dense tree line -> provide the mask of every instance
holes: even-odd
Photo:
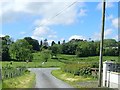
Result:
[[[41,39],[40,44],[39,44],[38,40],[33,39],[30,37],[26,37],[23,39],[16,40],[15,43],[10,36],[7,35],[3,37],[0,37],[1,42],[2,42],[0,50],[1,56],[3,61],[10,60],[24,61],[28,60],[32,61],[33,55],[32,53],[37,51],[41,52],[42,56],[44,57],[46,62],[47,62],[50,53],[52,57],[57,58],[57,54],[62,54],[75,55],[79,57],[96,56],[100,55],[99,54],[100,45],[100,41],[90,41],[78,39],[73,39],[68,42],[67,43],[64,39],[62,43],[59,40],[58,43],[55,43],[55,41],[52,41],[51,45],[49,47],[48,42],[46,38],[43,42]],[[106,39],[104,40],[103,55],[110,56],[118,56],[120,54],[119,51],[120,43],[113,39]]]
[[[100,41],[90,41],[77,39],[73,39],[68,42],[66,44],[64,40],[62,44],[59,44],[59,46],[55,46],[57,45],[52,43],[51,47],[50,45],[50,51],[51,49],[54,54],[56,52],[57,53],[59,49],[59,52],[63,54],[76,55],[79,57],[94,56],[98,56],[99,54],[100,45]],[[105,39],[104,42],[104,46],[103,55],[108,56],[117,56],[119,55],[118,48],[118,43],[120,43],[113,39]]]

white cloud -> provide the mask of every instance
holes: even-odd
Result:
[[[105,30],[104,33],[104,37],[105,39],[109,38],[113,31],[111,28],[109,28]],[[94,33],[93,38],[93,40],[100,40],[101,36],[101,32],[97,33]],[[112,38],[112,37],[111,36],[111,38]]]
[[[55,40],[53,40],[49,40],[47,41],[50,46],[52,42],[53,41]]]
[[[33,32],[32,38],[40,40],[42,40],[46,38],[56,38],[57,37],[56,32],[55,32],[49,28],[47,27],[37,27]]]
[[[66,8],[72,3],[70,2],[68,3],[56,3],[47,5],[44,10],[44,15],[43,13],[44,17],[41,19],[37,19],[35,22],[35,24],[39,26],[42,25],[56,25],[61,24],[66,25],[74,23],[77,19],[78,16],[77,11],[77,7],[79,4],[79,7],[84,7],[84,4],[83,3],[79,3],[75,4],[69,8],[67,10]],[[82,8],[82,10],[82,14],[85,14],[85,9],[84,12]]]
[[[120,18],[115,18],[112,20],[112,24],[115,28],[119,28],[120,27],[120,23],[117,22],[120,21]]]
[[[6,35],[0,34],[0,37],[4,37]]]
[[[86,16],[87,14],[87,10],[85,9],[80,9],[79,17],[80,16]]]
[[[77,3],[72,6],[66,10],[65,10],[70,4],[74,2],[75,1],[71,2],[53,2],[55,1],[47,2],[31,2],[28,0],[27,1],[21,0],[23,1],[17,0],[13,0],[12,2],[8,1],[10,2],[2,2],[1,8],[0,9],[2,9],[2,12],[0,14],[1,15],[4,17],[2,18],[4,22],[8,20],[10,21],[18,19],[18,17],[19,17],[23,14],[35,15],[39,15],[43,18],[39,20],[43,20],[43,21],[53,17],[54,16],[59,13],[61,12],[63,13],[59,16],[61,17],[57,16],[58,17],[54,19],[54,22],[51,22],[55,24],[57,21],[58,25],[60,23],[61,25],[61,23],[65,24],[63,23],[68,24],[74,22],[76,17],[77,11],[76,12],[76,8],[79,4],[79,7],[83,7],[84,5],[84,3],[83,2]]]
[[[104,33],[105,37],[106,37],[112,34],[113,30],[110,28],[111,29],[106,29]]]
[[[106,2],[106,8],[110,8],[114,7],[114,6],[113,2]],[[98,3],[97,8],[98,10],[102,10],[102,3],[100,3],[102,2]]]
[[[57,35],[48,35],[49,38],[57,38]]]
[[[69,40],[69,41],[73,39],[81,39],[85,40],[87,39],[83,36],[78,35],[74,35],[70,37]]]
[[[118,35],[117,35],[114,37],[112,38],[115,39],[117,42],[118,40]]]

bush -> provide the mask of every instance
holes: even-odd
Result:
[[[67,64],[62,67],[61,66],[62,71],[76,75],[80,76],[79,75],[85,76],[89,76],[92,75],[91,66],[93,65],[89,64],[85,64],[87,63],[83,64]]]

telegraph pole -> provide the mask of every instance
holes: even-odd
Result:
[[[105,4],[106,4],[105,0],[103,0],[102,11],[102,23],[101,36],[100,47],[100,51],[99,64],[99,78],[97,79],[99,79],[98,83],[98,87],[101,87],[102,79],[102,66],[103,52],[103,45],[104,37],[104,33],[105,19]]]

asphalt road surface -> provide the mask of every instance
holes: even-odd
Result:
[[[56,69],[58,68],[29,68],[30,71],[35,73],[36,75],[36,83],[35,88],[73,88],[73,87],[62,81],[54,77],[51,73],[51,71]]]

